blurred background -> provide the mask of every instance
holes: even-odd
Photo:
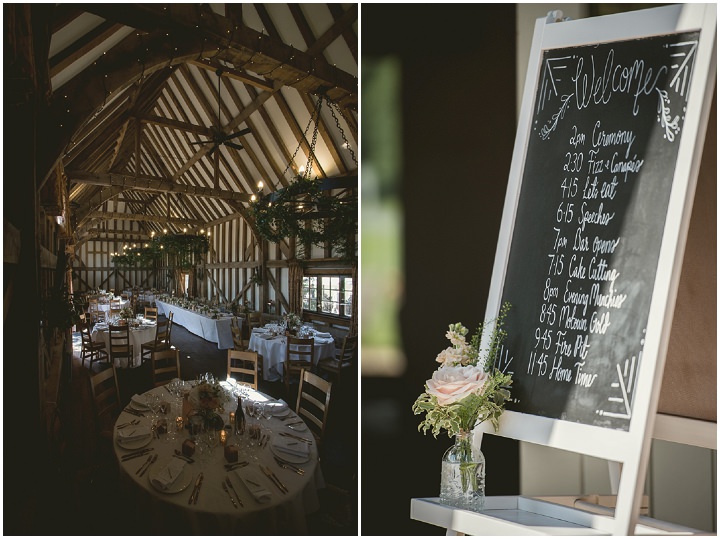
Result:
[[[436,368],[435,355],[449,345],[445,337],[448,324],[460,322],[470,329],[489,317],[485,312],[533,29],[536,19],[558,8],[574,19],[654,6],[648,4],[406,4],[363,4],[361,13],[362,275],[361,528],[362,535],[443,535],[444,530],[409,519],[411,498],[439,496],[441,456],[453,443],[444,433],[437,438],[417,432],[420,416],[413,416],[411,406]],[[485,435],[482,447],[487,463],[486,491],[488,495],[610,493],[606,461]],[[709,530],[716,530],[716,452],[702,449],[687,454],[662,445],[653,449],[664,467],[678,459],[698,462],[697,470],[665,480],[701,492],[689,503],[666,502],[659,517]],[[665,489],[668,485],[658,480],[647,489]]]

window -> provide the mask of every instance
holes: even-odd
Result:
[[[349,318],[351,317],[353,293],[351,277],[341,276],[305,276],[303,280],[302,296],[303,300],[303,309],[309,311],[332,315]]]

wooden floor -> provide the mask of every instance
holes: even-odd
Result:
[[[79,358],[79,335],[76,335],[71,377],[61,398],[62,452],[46,466],[44,485],[18,506],[9,503],[8,485],[5,481],[3,529],[4,534],[21,535],[146,535],[152,532],[146,524],[131,517],[118,519],[126,503],[118,486],[117,467],[112,453],[95,444],[87,364],[81,366]],[[320,490],[321,510],[308,517],[309,533],[313,535],[357,535],[357,377],[351,376],[334,384],[329,420],[321,457],[323,472],[328,488]],[[183,380],[193,379],[199,374],[211,372],[221,379],[225,378],[227,352],[176,325],[173,329],[173,343],[181,352],[181,372]],[[133,394],[143,392],[150,388],[150,372],[144,367],[118,373],[121,397],[127,403]],[[278,398],[282,398],[294,408],[297,388],[291,386],[291,395],[286,395],[283,383],[261,383],[260,390]],[[100,371],[105,365],[96,363],[91,370]],[[12,475],[5,462],[5,477]]]

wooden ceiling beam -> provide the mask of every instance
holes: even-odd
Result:
[[[186,63],[208,70],[215,72],[219,69],[223,69],[223,76],[251,85],[263,90],[269,91],[273,91],[273,81],[261,79],[251,75],[241,70],[224,65],[215,60],[201,59],[191,59]]]
[[[184,184],[179,184],[168,178],[153,178],[140,175],[136,178],[114,173],[93,173],[82,171],[66,171],[66,175],[71,182],[90,184],[111,187],[120,187],[124,189],[134,189],[172,193],[182,193],[190,195],[240,202],[250,202],[250,195],[227,190],[215,189]]]
[[[357,18],[357,14],[356,17],[342,32],[343,39],[350,50],[355,62],[358,63],[358,47],[357,49],[358,40],[357,35],[352,27],[352,25]],[[340,4],[332,3],[328,3],[327,6],[335,21],[339,21],[347,12],[343,10],[342,6]]]
[[[143,214],[135,214],[119,212],[106,212],[96,211],[90,213],[87,218],[102,221],[114,219],[121,221],[137,221],[142,222],[169,223],[181,225],[196,226],[203,225],[207,222],[203,220],[181,218],[177,217],[168,219],[166,216],[162,216]]]
[[[80,9],[79,4],[55,4],[53,14],[53,19],[51,31],[53,34],[61,30],[83,14],[84,10]]]
[[[105,21],[85,34],[79,39],[49,59],[50,72],[50,76],[54,77],[70,65],[102,44],[116,33],[124,28],[124,25]]]
[[[212,130],[204,126],[197,125],[173,119],[161,117],[156,115],[147,115],[138,118],[141,122],[168,128],[192,133],[207,137],[211,137],[213,134]]]

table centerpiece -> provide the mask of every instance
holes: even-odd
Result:
[[[439,353],[436,359],[440,366],[426,383],[424,392],[417,398],[412,408],[415,415],[424,413],[425,417],[418,427],[425,435],[429,429],[435,438],[445,428],[449,437],[455,437],[455,444],[445,452],[442,462],[440,500],[443,504],[478,511],[483,510],[485,497],[485,459],[479,447],[473,444],[472,431],[477,425],[485,421],[490,421],[496,430],[506,401],[510,398],[511,375],[500,372],[494,364],[506,335],[502,326],[511,305],[504,303],[495,321],[487,349],[481,351],[482,335],[492,321],[480,323],[469,343],[466,339],[469,330],[460,323],[451,324],[446,334],[452,345]]]

